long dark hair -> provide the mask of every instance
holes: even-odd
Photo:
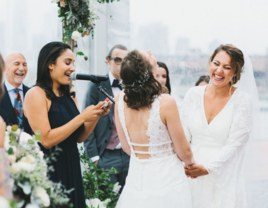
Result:
[[[123,81],[123,85],[125,90],[125,95],[124,100],[129,108],[137,110],[142,107],[146,107],[150,108],[156,96],[160,95],[162,87],[160,83],[155,79],[152,73],[152,67],[148,60],[141,55],[138,50],[134,50],[127,55],[124,59],[121,66],[120,75]]]
[[[169,90],[169,94],[171,94],[171,89],[170,82],[169,71],[165,63],[161,62],[157,62],[158,66],[159,67],[164,68],[166,71],[167,76],[166,85],[165,85],[168,89]]]
[[[71,47],[67,44],[60,42],[51,42],[47,44],[46,44],[41,50],[39,54],[38,61],[37,71],[37,75],[36,86],[40,87],[45,91],[47,98],[51,100],[52,99],[56,96],[53,91],[53,82],[51,77],[49,68],[48,67],[50,63],[55,64],[58,58],[65,50],[70,49],[71,51]],[[59,89],[59,94],[62,95],[75,95],[70,93],[70,85],[61,85]]]
[[[0,101],[4,94],[4,89],[2,81],[3,77],[3,74],[4,62],[2,57],[0,53]]]

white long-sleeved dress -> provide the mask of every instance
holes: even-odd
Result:
[[[242,168],[242,163],[246,145],[249,138],[251,127],[251,101],[249,95],[236,89],[229,101],[216,117],[208,125],[204,109],[204,94],[206,86],[191,88],[185,96],[181,113],[181,117],[185,133],[187,138],[190,142],[196,163],[204,165],[209,173],[208,175],[189,180],[194,208],[247,208],[245,186]]]

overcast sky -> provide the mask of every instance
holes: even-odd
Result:
[[[249,54],[265,54],[268,50],[268,0],[130,0],[130,13],[131,27],[135,28],[155,22],[160,22],[168,26],[169,37],[168,39],[171,51],[176,42],[177,38],[188,38],[192,48],[199,48],[203,51],[208,51],[209,45],[212,41],[216,40],[220,43],[231,43],[241,48]],[[57,7],[51,3],[51,0],[25,0],[22,2],[28,2],[27,7],[27,11],[19,10],[20,16],[31,19],[22,33],[28,31],[32,33],[41,33],[46,36],[53,35],[58,31],[47,30],[46,35],[43,28],[48,28],[56,23],[49,20],[57,17]],[[8,2],[13,2],[13,7],[18,6],[19,0],[0,0],[0,22],[8,22],[7,17],[13,17],[7,14],[14,12],[14,8],[5,9]],[[43,15],[39,15],[40,11],[42,14],[46,13],[46,19]],[[11,28],[5,28],[5,30],[11,30]]]
[[[131,22],[137,27],[153,22],[161,22],[167,25],[169,30],[169,45],[174,45],[177,38],[180,37],[189,39],[192,48],[199,48],[204,51],[208,51],[208,46],[213,40],[217,40],[221,43],[231,43],[241,48],[251,54],[265,54],[268,48],[268,0],[130,0]]]

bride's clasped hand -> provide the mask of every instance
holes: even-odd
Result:
[[[207,175],[209,174],[205,167],[204,166],[200,164],[195,164],[195,163],[191,165],[185,165],[184,167],[185,171],[185,175],[186,173],[187,177],[191,177],[193,179],[198,178],[196,177]]]

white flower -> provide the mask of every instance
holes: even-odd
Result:
[[[18,128],[16,131],[12,131],[12,126],[7,126],[6,131],[7,129],[8,134],[9,133],[13,132],[12,133],[16,135],[14,136],[18,136],[20,134],[21,130],[21,129]]]
[[[28,144],[28,140],[33,138],[32,137],[32,136],[24,132],[21,132],[19,139],[19,144],[23,145],[24,144]]]
[[[71,38],[76,41],[81,37],[81,34],[77,31],[73,31],[72,36]]]
[[[21,169],[21,165],[17,163],[13,163],[11,167],[11,171],[14,173],[19,172]]]
[[[95,13],[97,9],[97,2],[98,4],[97,0],[90,0],[89,3],[89,10],[91,14],[95,14]]]
[[[6,127],[6,129],[8,133],[12,132],[11,128],[12,128],[10,125]]]
[[[111,201],[111,199],[105,199],[107,200],[103,201],[103,203],[106,207]]]
[[[44,153],[43,152],[39,150],[38,154],[41,159],[43,159],[44,155]]]
[[[118,182],[114,184],[113,192],[114,191],[117,195],[120,190],[121,186],[121,184],[120,186]]]
[[[85,171],[89,171],[89,167],[87,163],[86,163],[84,167]]]
[[[29,154],[28,156],[21,158],[19,162],[16,163],[19,165],[20,170],[24,170],[30,172],[34,170],[36,166],[36,161],[34,157],[30,155]]]
[[[88,198],[86,201],[86,205],[91,208],[91,207],[98,208],[106,208],[107,204],[103,202],[102,202],[97,198],[93,199],[88,200]],[[109,200],[108,204],[110,202]],[[107,201],[106,199],[105,201]]]
[[[38,208],[40,207],[36,204],[31,204],[33,203],[29,204],[24,208]]]
[[[10,207],[9,203],[7,199],[1,196],[0,197],[0,202],[1,208],[10,208]]]
[[[46,207],[50,206],[50,199],[46,191],[46,190],[39,186],[37,186],[36,188],[35,186],[33,193],[34,193],[34,197],[40,198],[42,202],[42,204],[45,208]]]
[[[16,157],[13,155],[8,155],[7,157],[10,164],[12,164],[16,161]]]

